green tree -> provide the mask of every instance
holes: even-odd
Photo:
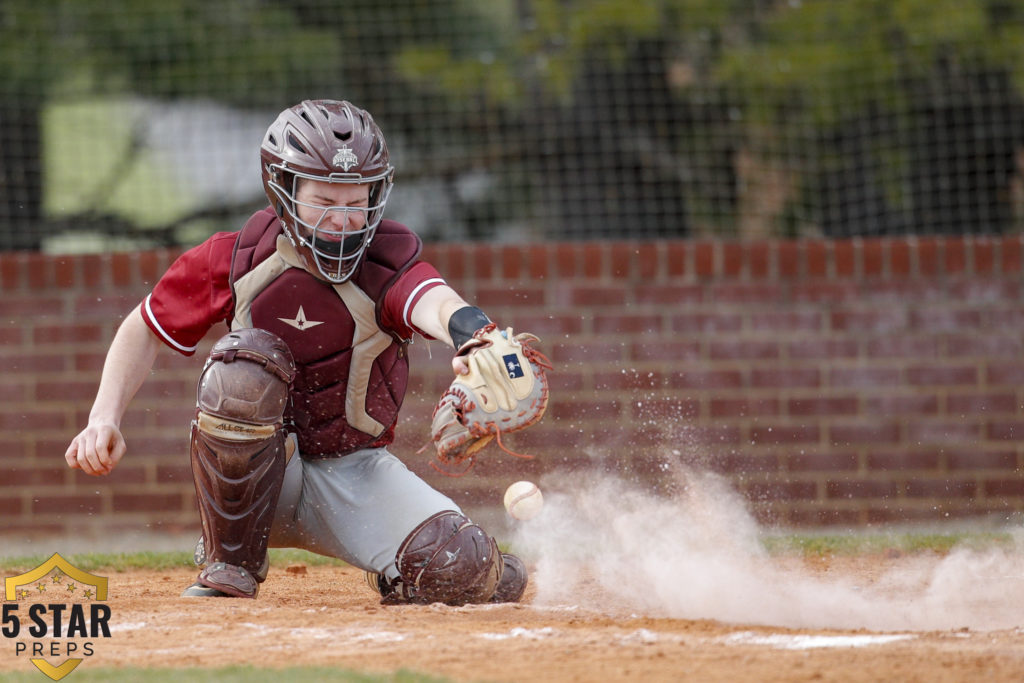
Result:
[[[336,37],[322,27],[303,25],[288,7],[254,0],[238,0],[229,3],[200,0],[112,0],[101,2],[90,0],[4,0],[0,10],[0,128],[0,249],[37,248],[47,229],[42,210],[43,191],[40,114],[46,103],[79,91],[84,83],[91,92],[114,95],[132,93],[154,98],[202,97],[242,106],[282,106],[311,91],[323,91],[338,83],[341,63]]]

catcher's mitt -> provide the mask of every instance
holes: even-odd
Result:
[[[511,328],[500,332],[492,322],[476,332],[471,340],[462,345],[456,354],[466,357],[470,373],[457,376],[438,402],[432,417],[432,439],[442,468],[431,462],[435,468],[452,475],[451,467],[465,465],[462,475],[472,467],[476,454],[494,438],[505,451],[521,457],[532,457],[514,453],[501,445],[501,434],[522,429],[536,423],[544,414],[548,400],[548,383],[545,370],[553,369],[546,357],[531,346],[538,338],[530,334],[513,335]]]

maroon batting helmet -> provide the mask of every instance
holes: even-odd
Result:
[[[267,131],[261,146],[262,178],[267,197],[282,222],[286,233],[310,271],[334,283],[344,282],[351,277],[372,239],[380,220],[393,183],[393,171],[383,134],[368,112],[345,101],[323,100],[307,100],[282,112]],[[316,207],[321,217],[314,225],[298,217],[296,194],[302,178],[331,183],[369,185],[369,200],[367,208],[337,207]],[[325,218],[332,212],[361,212],[366,219],[360,229],[337,232],[326,229]]]

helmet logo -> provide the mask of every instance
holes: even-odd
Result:
[[[348,171],[354,166],[358,164],[358,158],[354,152],[346,145],[336,152],[333,158],[332,165],[341,167],[344,171]]]

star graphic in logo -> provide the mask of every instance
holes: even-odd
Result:
[[[312,321],[307,319],[302,306],[300,305],[296,316],[294,319],[282,318],[277,318],[281,321],[301,331],[309,329],[318,325],[323,324],[323,321]]]

